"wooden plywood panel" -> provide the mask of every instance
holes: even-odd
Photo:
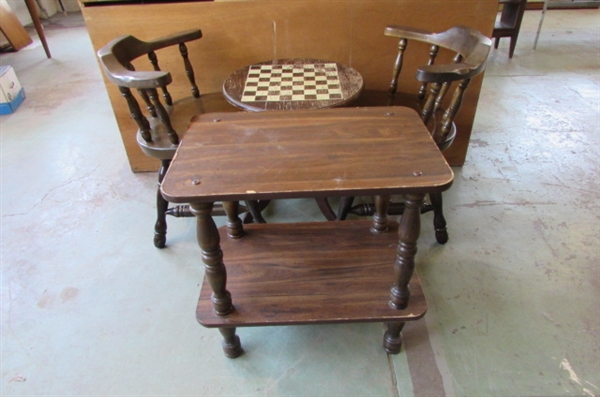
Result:
[[[249,64],[278,58],[301,57],[322,58],[346,64],[355,68],[363,75],[366,88],[384,88],[389,84],[391,66],[395,55],[396,40],[383,36],[384,27],[390,24],[407,25],[433,31],[441,31],[455,25],[468,25],[490,36],[497,11],[497,2],[493,0],[442,0],[438,1],[404,0],[389,1],[371,0],[319,1],[291,0],[283,1],[211,2],[84,7],[83,12],[93,45],[96,50],[119,35],[131,34],[141,39],[151,39],[185,29],[201,28],[204,38],[189,44],[190,56],[196,70],[197,82],[202,92],[220,91],[222,83],[229,73]],[[136,128],[116,87],[109,83],[107,88],[133,171],[156,170],[159,164],[144,156],[136,146],[134,132]],[[481,84],[481,77],[474,80],[466,96],[458,119],[459,135],[451,148],[446,154],[451,165],[463,165]],[[170,55],[160,57],[162,67],[167,70],[173,69],[175,82],[185,78],[175,49]],[[171,90],[175,95],[184,93],[187,87],[184,83],[180,89],[174,86]]]
[[[16,15],[12,10],[6,0],[0,0],[0,30],[4,35],[14,50],[17,51],[33,42],[28,33],[18,19]]]

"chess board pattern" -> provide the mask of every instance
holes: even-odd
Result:
[[[313,64],[250,65],[242,97],[242,102],[272,102],[295,101],[324,100],[334,100],[343,98],[337,66],[335,63],[317,63]]]

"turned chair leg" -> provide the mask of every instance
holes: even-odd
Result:
[[[266,223],[266,221],[263,217],[261,212],[262,210],[257,200],[246,200],[246,205],[253,220],[257,223]]]
[[[429,196],[433,207],[434,217],[433,221],[435,230],[435,235],[437,242],[441,244],[445,244],[448,240],[447,224],[443,214],[443,206],[442,193],[431,193]]]
[[[222,347],[225,355],[230,358],[236,358],[240,356],[243,352],[239,338],[236,334],[236,328],[219,328],[220,332],[224,338],[222,342]]]
[[[162,181],[170,165],[171,160],[161,160],[161,166],[158,175],[158,186],[156,199],[157,205],[157,219],[155,224],[154,245],[158,248],[164,248],[166,244],[166,236],[167,228],[166,215],[169,203],[165,200],[160,191]]]
[[[354,201],[354,196],[349,196],[351,197],[341,197],[337,215],[337,220],[346,220],[348,213],[349,213]]]
[[[385,323],[387,330],[384,335],[383,346],[387,353],[392,354],[396,354],[400,353],[402,342],[401,332],[406,322],[389,322]]]

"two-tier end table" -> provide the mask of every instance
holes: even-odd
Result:
[[[382,322],[387,324],[383,347],[390,353],[399,353],[401,343],[400,332],[405,322],[422,318],[427,308],[418,277],[413,272],[420,226],[420,210],[425,194],[447,190],[453,182],[453,174],[416,112],[405,107],[372,107],[313,110],[205,114],[194,117],[162,184],[162,193],[169,202],[190,203],[197,220],[197,236],[205,266],[205,277],[196,311],[198,322],[207,327],[218,327],[224,337],[223,348],[228,357],[237,357],[242,351],[236,327],[251,326],[360,322]],[[372,220],[325,222],[250,224],[243,225],[237,215],[237,202],[241,200],[359,196],[375,195],[378,209]],[[387,219],[385,208],[390,195],[403,194],[406,198],[406,209],[398,224]],[[227,225],[218,230],[210,214],[215,201],[223,202],[228,215]]]

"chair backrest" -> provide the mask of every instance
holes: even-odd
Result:
[[[126,100],[132,117],[136,122],[140,130],[142,138],[147,142],[152,142],[151,127],[149,122],[143,114],[137,101],[130,91],[135,88],[143,100],[150,115],[154,118],[158,117],[167,132],[169,141],[174,144],[179,144],[179,137],[173,128],[168,113],[159,96],[157,88],[161,89],[164,102],[166,106],[173,106],[173,100],[167,87],[173,80],[169,72],[161,70],[156,52],[161,49],[172,46],[178,46],[182,59],[185,72],[189,81],[192,97],[200,98],[200,93],[195,81],[194,71],[188,57],[188,52],[185,43],[202,37],[201,31],[197,29],[183,32],[147,42],[138,39],[130,35],[122,36],[113,40],[97,52],[102,67],[108,80],[117,85],[122,95]],[[136,71],[132,63],[143,55],[148,57],[150,70]]]
[[[464,93],[472,78],[483,72],[491,46],[491,40],[477,31],[463,26],[457,26],[440,33],[433,33],[409,27],[399,26],[388,26],[385,30],[384,35],[399,38],[398,51],[394,64],[393,74],[388,92],[390,100],[388,104],[393,104],[398,87],[398,83],[407,49],[410,41],[422,42],[429,45],[429,52],[423,55],[423,63],[428,63],[418,67],[415,76],[421,84],[416,97],[416,108],[420,110],[421,116],[441,150],[447,148],[452,142],[456,133],[454,119],[461,105]],[[435,63],[441,51],[450,52],[441,58],[452,60]],[[446,95],[452,91],[453,95]]]

